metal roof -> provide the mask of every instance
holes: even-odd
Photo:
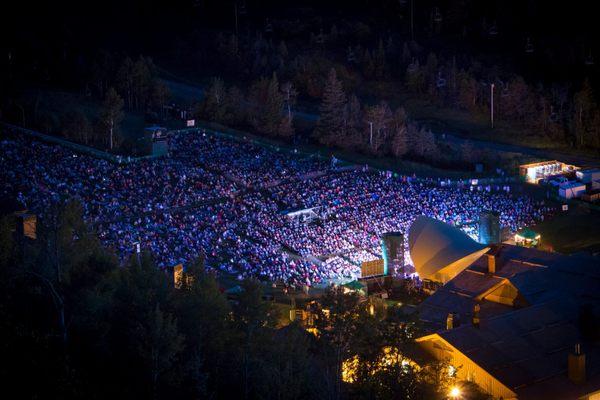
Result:
[[[494,274],[487,273],[487,257],[482,257],[442,287],[419,306],[420,315],[426,325],[437,330],[438,335],[501,382],[518,393],[519,398],[540,398],[560,388],[563,398],[569,398],[583,390],[583,386],[573,385],[566,376],[567,356],[582,339],[578,320],[582,305],[590,305],[598,316],[600,309],[600,262],[597,258],[586,256],[569,256],[510,245],[502,245],[496,261],[497,270]],[[477,297],[491,288],[499,282],[508,283],[514,287],[527,303],[519,309],[485,300],[481,301],[480,322],[479,327],[475,327],[471,322],[473,306],[478,302]],[[583,349],[587,356],[588,382],[587,388],[600,388],[600,346],[583,341]],[[450,312],[460,313],[460,325],[451,330],[444,330],[445,319]]]
[[[458,263],[469,256],[486,248],[486,246],[478,243],[471,238],[459,229],[438,220],[424,216],[420,216],[414,221],[409,230],[409,236],[408,238],[410,255],[417,272],[422,279],[428,279],[433,275],[448,266],[454,263]],[[458,265],[457,268],[466,268],[472,261],[472,260],[464,265]]]

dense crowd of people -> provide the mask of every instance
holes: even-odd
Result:
[[[175,133],[169,140],[169,157],[118,164],[75,153],[60,146],[41,143],[15,134],[1,142],[2,196],[15,198],[42,218],[53,202],[69,197],[80,198],[87,219],[95,228],[103,242],[114,250],[124,261],[139,249],[152,251],[159,266],[166,268],[185,263],[204,253],[209,267],[241,277],[252,276],[296,286],[310,286],[326,282],[353,279],[360,275],[360,263],[381,258],[380,235],[391,231],[405,233],[414,219],[420,215],[434,217],[459,227],[474,237],[480,212],[489,208],[501,213],[501,226],[513,232],[545,217],[552,209],[525,196],[515,196],[507,186],[449,185],[444,181],[394,175],[365,168],[336,168],[333,164],[316,159],[267,149],[246,140],[238,141],[210,133]],[[311,209],[315,217],[309,222],[290,217],[289,211]],[[405,250],[405,261],[410,265],[410,257]]]

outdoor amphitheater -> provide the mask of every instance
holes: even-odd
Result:
[[[1,144],[2,196],[17,198],[23,207],[43,219],[55,203],[71,199],[81,201],[85,220],[124,263],[137,251],[150,252],[160,268],[188,264],[202,254],[209,268],[241,279],[249,276],[297,287],[350,281],[361,277],[361,266],[383,259],[381,237],[391,232],[403,237],[418,216],[427,216],[455,226],[476,240],[480,213],[489,209],[499,213],[500,228],[508,234],[542,220],[553,212],[552,208],[519,193],[506,178],[460,181],[400,174],[342,162],[338,160],[260,144],[243,137],[231,137],[215,132],[190,130],[171,133],[168,140],[168,156],[113,162],[52,143],[46,143],[14,131]],[[414,272],[406,240],[402,240],[403,251],[393,257],[400,261],[394,273],[407,274]]]

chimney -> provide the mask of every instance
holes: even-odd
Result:
[[[501,247],[497,245],[492,245],[490,249],[486,254],[487,260],[487,269],[489,274],[495,274],[497,270],[499,258]]]
[[[454,327],[454,315],[453,313],[449,313],[447,317],[446,324],[446,329],[448,330],[452,330]]]
[[[459,327],[460,323],[459,316],[457,313],[452,312],[448,314],[446,322],[446,329],[449,330]]]
[[[585,383],[586,379],[585,354],[582,354],[581,351],[580,344],[575,344],[575,352],[568,354],[568,377],[573,383],[577,384],[581,384]]]
[[[480,319],[479,315],[480,311],[480,304],[478,303],[476,303],[473,308],[473,312],[472,323],[474,327],[479,328],[480,323]]]
[[[486,254],[487,258],[487,262],[488,272],[490,274],[495,274],[496,270],[496,256],[491,254]]]

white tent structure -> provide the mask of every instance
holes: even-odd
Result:
[[[422,216],[416,219],[410,227],[408,238],[410,255],[420,279],[444,283],[449,281],[489,250],[485,245],[479,244],[459,229],[438,220]]]
[[[310,208],[289,212],[285,215],[292,220],[296,226],[300,225],[302,223],[309,223],[321,218],[319,211],[321,207],[314,207]]]

